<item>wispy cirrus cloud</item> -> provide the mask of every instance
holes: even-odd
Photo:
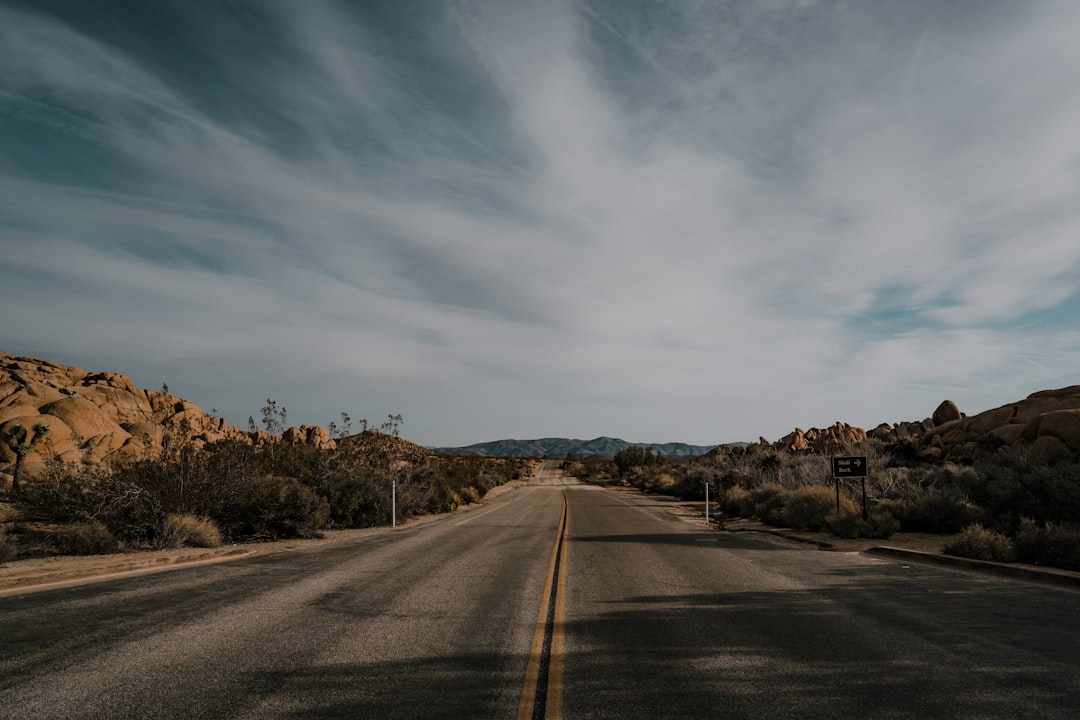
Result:
[[[1078,13],[1069,3],[954,5],[913,2],[612,3],[598,0],[524,5],[463,0],[444,5],[276,3],[201,9],[163,4],[102,23],[99,12],[13,4],[0,9],[0,221],[9,262],[0,269],[0,299],[25,309],[0,321],[6,350],[126,372],[148,386],[167,374],[172,387],[239,424],[271,393],[301,422],[325,422],[338,414],[404,413],[406,435],[431,444],[467,443],[499,436],[612,434],[640,440],[743,440],[841,419],[865,425],[926,416],[946,396],[974,412],[1071,379],[1080,347],[1073,319],[1080,306],[1080,210],[1073,207],[1080,173],[1080,102],[1070,90],[1080,53],[1067,34]]]

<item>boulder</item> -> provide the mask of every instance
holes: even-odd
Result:
[[[0,423],[3,423],[12,418],[21,417],[28,417],[40,414],[36,407],[25,405],[10,405],[12,406],[0,407]]]
[[[1039,417],[1036,429],[1035,440],[1047,437],[1056,438],[1074,452],[1080,452],[1080,409],[1065,409],[1045,413]],[[1025,435],[1029,427],[1025,424]]]
[[[42,406],[39,411],[45,415],[51,415],[60,419],[68,426],[72,434],[87,443],[94,439],[106,436],[116,436],[121,439],[118,444],[111,440],[110,445],[114,444],[118,448],[130,435],[97,406],[83,397],[73,396]],[[101,441],[94,442],[94,447],[101,446]]]
[[[43,457],[47,454],[59,455],[77,450],[73,443],[71,431],[64,421],[52,415],[33,414],[9,419],[0,424],[0,431],[8,431],[15,425],[22,425],[29,433],[35,424],[41,423],[49,427],[50,432],[39,444],[31,457]],[[14,457],[9,461],[14,463]]]
[[[934,412],[932,416],[933,426],[940,426],[952,421],[959,420],[963,417],[957,405],[952,400],[944,400]]]

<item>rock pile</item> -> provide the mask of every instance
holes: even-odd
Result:
[[[40,471],[47,457],[56,457],[65,462],[101,463],[150,458],[160,453],[168,439],[186,441],[200,445],[226,439],[254,442],[272,440],[266,432],[252,434],[227,424],[224,419],[207,413],[194,404],[164,392],[140,389],[125,375],[105,372],[94,373],[33,358],[13,356],[0,351],[0,431],[6,431],[16,424],[28,429],[38,424],[45,424],[51,430],[41,447],[26,459],[27,475]],[[322,448],[334,448],[334,441],[322,427],[302,426],[287,429],[279,441],[310,444]],[[0,443],[0,476],[11,473],[16,456],[4,443]]]
[[[802,452],[831,455],[845,452],[866,439],[868,434],[862,429],[845,423],[837,422],[832,426],[823,429],[815,428],[805,431],[797,428],[791,433],[770,445],[774,449],[792,452]]]
[[[930,417],[923,420],[879,425],[868,432],[839,422],[829,428],[805,430],[798,429],[774,443],[761,439],[760,444],[779,450],[825,454],[843,453],[862,440],[870,438],[892,445],[907,445],[914,456],[925,462],[949,461],[962,463],[1005,449],[1026,449],[1045,459],[1080,454],[1080,385],[1037,392],[1025,399],[968,417],[950,400],[943,401]]]

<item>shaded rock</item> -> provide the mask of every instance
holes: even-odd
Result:
[[[959,420],[963,417],[957,405],[952,400],[944,400],[934,412],[932,416],[932,421],[934,426],[939,426],[955,420]]]
[[[1046,413],[1040,416],[1037,428],[1036,439],[1047,437],[1055,438],[1075,452],[1080,452],[1080,409],[1063,409]],[[1025,435],[1027,431],[1027,425],[1025,425]]]

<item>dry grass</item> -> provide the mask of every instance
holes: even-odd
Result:
[[[1013,541],[1008,537],[977,524],[973,524],[964,528],[956,540],[942,547],[942,552],[946,554],[986,561],[1005,562],[1014,562],[1016,553]]]
[[[217,548],[223,543],[220,531],[216,524],[211,519],[190,514],[170,514],[164,520],[159,545],[164,548],[180,548],[184,547]]]
[[[103,523],[96,520],[58,527],[53,536],[53,542],[60,553],[67,555],[92,555],[113,553],[118,550],[117,540]]]

